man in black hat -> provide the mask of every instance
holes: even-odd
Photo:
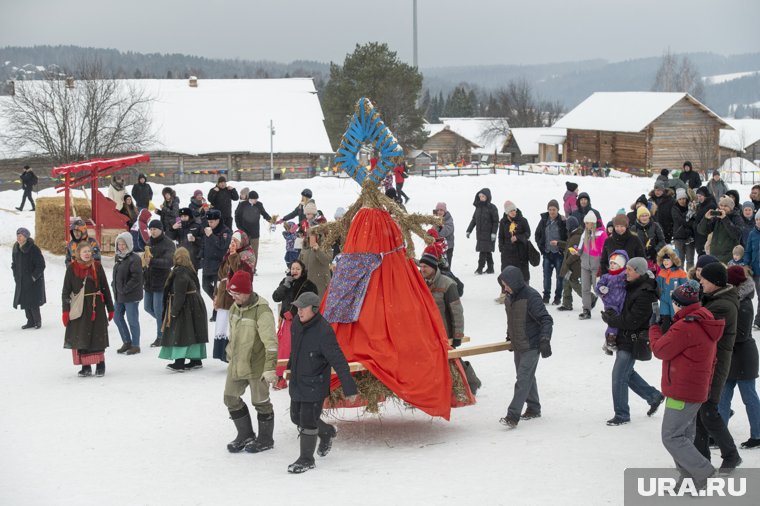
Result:
[[[146,312],[156,319],[157,329],[156,339],[150,346],[159,348],[162,336],[163,304],[164,286],[173,266],[173,258],[176,247],[174,242],[165,236],[161,220],[154,219],[148,224],[150,238],[143,257],[144,305]]]
[[[32,211],[35,211],[35,204],[32,195],[33,188],[38,184],[38,178],[29,165],[25,165],[20,177],[23,191],[23,195],[21,205],[15,209],[22,211],[27,198],[31,205]]]
[[[725,325],[722,336],[718,339],[716,360],[708,399],[700,407],[697,419],[695,445],[700,452],[709,462],[710,458],[709,438],[711,437],[719,447],[723,461],[720,467],[722,472],[730,472],[742,462],[733,438],[718,411],[720,397],[730,369],[736,332],[739,307],[739,300],[736,288],[728,284],[726,267],[717,261],[702,267],[700,282],[703,290],[702,305],[712,313],[716,320],[725,320]]]
[[[217,184],[209,191],[207,199],[213,208],[217,209],[221,212],[223,221],[226,227],[231,228],[233,227],[232,207],[231,202],[240,199],[236,189],[227,185],[227,181],[225,176],[219,176]]]
[[[331,448],[333,439],[337,433],[335,427],[324,422],[320,418],[324,399],[329,395],[331,368],[335,370],[343,388],[344,394],[350,402],[355,401],[357,389],[345,357],[338,344],[333,329],[319,312],[320,296],[311,292],[304,292],[292,303],[298,310],[298,318],[293,320],[291,332],[292,346],[288,367],[290,374],[289,392],[291,399],[290,414],[292,422],[298,427],[300,435],[300,456],[294,463],[288,466],[288,472],[296,474],[302,473],[315,467],[314,454],[319,439],[318,455],[326,456]]]

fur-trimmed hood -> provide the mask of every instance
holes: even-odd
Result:
[[[671,245],[667,245],[660,249],[657,255],[657,265],[661,266],[665,255],[668,255],[672,261],[674,266],[679,267],[683,264],[682,263],[675,249]]]

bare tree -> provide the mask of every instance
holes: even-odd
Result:
[[[58,75],[52,75],[41,81],[26,81],[16,83],[14,97],[5,101],[0,111],[7,119],[8,131],[3,134],[6,144],[18,153],[47,156],[60,165],[82,159],[137,151],[154,142],[150,114],[150,103],[154,100],[139,87],[123,81],[103,77],[99,64],[81,64],[78,74],[82,79],[67,78],[62,80]]]
[[[719,157],[719,135],[717,130],[708,126],[703,126],[692,135],[691,140],[693,151],[696,155],[696,160],[698,164],[698,168],[706,174],[710,170],[718,167]],[[688,153],[682,153],[680,158],[689,159]]]
[[[698,100],[703,101],[704,97],[704,86],[699,71],[687,55],[680,58],[672,53],[668,47],[664,54],[660,65],[655,76],[655,80],[651,91],[672,92],[687,92]]]

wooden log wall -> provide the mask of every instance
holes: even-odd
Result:
[[[471,154],[471,147],[469,143],[459,135],[449,130],[444,129],[427,140],[421,149],[429,154],[437,153],[437,164],[456,162],[463,158],[469,161]]]

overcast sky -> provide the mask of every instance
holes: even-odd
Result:
[[[385,41],[404,61],[412,62],[412,0],[386,0],[370,2],[358,0],[125,0],[2,0],[0,7],[0,46],[17,46],[69,44],[145,52],[176,53],[223,58],[261,59],[288,62],[298,59],[341,62],[358,42]],[[421,67],[480,64],[528,64],[598,58],[614,61],[660,55],[669,46],[673,52],[709,51],[725,55],[760,51],[760,31],[756,28],[760,13],[759,0],[418,0],[419,36],[419,63]]]

